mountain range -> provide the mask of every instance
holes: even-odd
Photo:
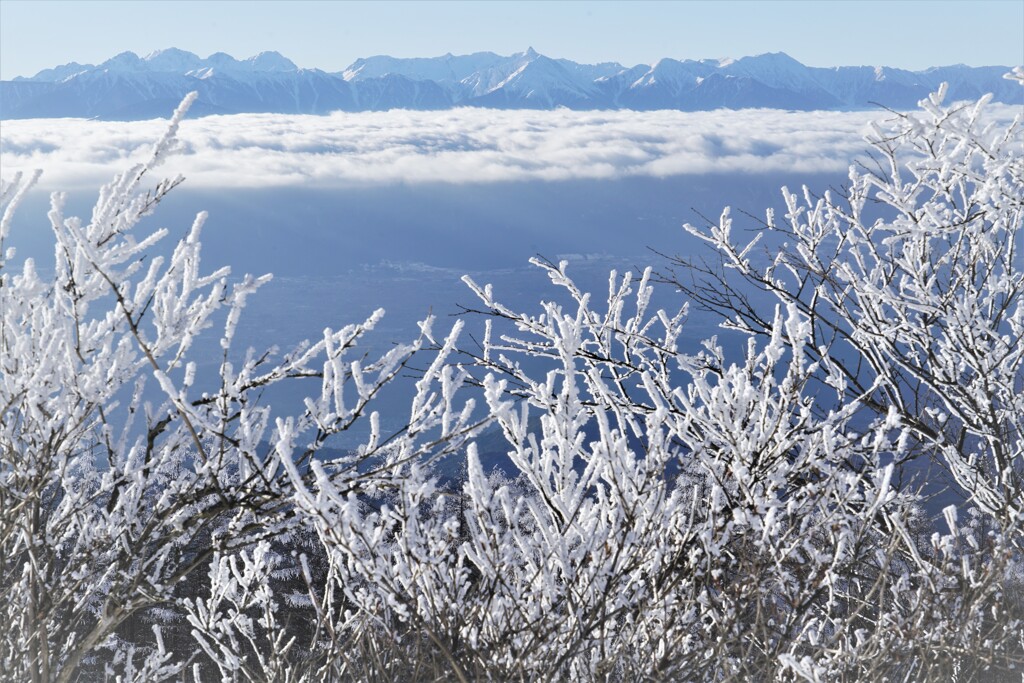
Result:
[[[1024,89],[1001,77],[1011,69],[1005,66],[972,67],[957,65],[915,71],[873,66],[809,67],[781,52],[726,60],[678,60],[665,58],[651,65],[624,66],[617,63],[584,64],[543,56],[532,49],[506,57],[489,52],[428,58],[397,58],[381,55],[358,60],[338,73],[301,68],[277,52],[264,52],[242,61],[220,52],[205,58],[172,47],[143,57],[126,51],[98,65],[71,63],[0,83],[0,119],[73,117],[112,120],[138,120],[167,116],[186,93],[195,89],[200,94],[189,115],[256,113],[322,114],[333,111],[374,111],[400,108],[426,110],[464,106],[512,109],[567,109],[697,110],[759,108],[802,110],[852,110],[874,108],[910,109],[942,83],[948,82],[950,99],[974,99],[991,92],[997,102],[1024,104]]]

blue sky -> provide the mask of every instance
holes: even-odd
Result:
[[[0,78],[8,79],[67,62],[98,63],[126,49],[142,54],[173,46],[205,56],[220,50],[242,59],[264,50],[277,50],[301,66],[339,71],[357,58],[378,54],[426,56],[487,50],[509,55],[531,46],[544,54],[584,62],[617,61],[630,66],[662,58],[715,58],[783,51],[809,66],[883,65],[915,69],[956,63],[1010,65],[1024,63],[1024,0],[918,1],[893,0],[625,2],[395,2],[264,1],[260,2],[0,0]]]

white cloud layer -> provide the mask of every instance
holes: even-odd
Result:
[[[185,121],[180,129],[186,152],[168,161],[165,172],[185,174],[191,187],[267,187],[297,185],[326,187],[356,184],[417,183],[471,183],[528,180],[596,179],[641,175],[656,177],[721,172],[832,172],[844,170],[865,148],[862,137],[867,122],[884,116],[876,112],[783,112],[775,110],[718,111],[689,113],[673,111],[640,112],[506,111],[465,108],[435,112],[397,110],[371,113],[337,113],[327,116],[259,114],[208,117]],[[121,122],[51,119],[4,121],[0,133],[0,164],[4,177],[38,168],[44,171],[43,186],[49,189],[94,186],[141,158],[165,128],[165,121]],[[1008,112],[992,106],[993,113],[1002,119]]]

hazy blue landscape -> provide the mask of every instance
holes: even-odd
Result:
[[[277,344],[283,351],[301,340],[318,336],[323,328],[359,322],[379,307],[388,313],[372,337],[376,351],[417,336],[416,322],[431,314],[439,317],[439,328],[451,325],[460,306],[480,307],[473,294],[460,280],[466,273],[479,283],[493,283],[501,301],[514,308],[534,310],[541,300],[564,296],[528,260],[535,255],[556,262],[566,258],[579,285],[601,296],[606,292],[609,270],[640,272],[648,266],[667,271],[667,256],[714,257],[709,249],[682,229],[683,223],[703,224],[704,217],[716,218],[727,205],[762,218],[769,206],[782,213],[781,185],[841,188],[843,174],[805,176],[774,173],[723,174],[541,182],[379,184],[316,190],[289,186],[265,189],[197,188],[187,178],[143,224],[171,229],[165,251],[186,232],[198,211],[210,212],[202,235],[204,267],[212,269],[229,264],[234,275],[273,273],[275,278],[251,298],[239,325],[238,343],[261,349]],[[52,268],[53,240],[45,216],[50,204],[46,191],[35,191],[17,213],[8,245],[17,248],[16,261],[33,256],[42,270]],[[683,347],[695,352],[703,339],[717,333],[718,318],[694,308]],[[93,190],[72,191],[67,213],[88,216],[96,197]],[[657,290],[656,303],[669,309],[683,304],[683,296],[667,286]],[[215,334],[205,338],[211,368],[219,362]],[[746,229],[759,229],[757,220],[750,218]]]
[[[950,98],[974,98],[987,88],[994,93],[993,120],[1008,121],[1017,111],[1022,89],[1002,77],[1007,67],[948,67],[915,72],[877,67],[809,68],[781,53],[722,60],[661,60],[646,68],[552,60],[531,50],[507,57],[489,53],[431,58],[368,57],[335,74],[300,68],[277,52],[240,60],[218,52],[207,59],[173,48],[146,55],[122,54],[97,66],[73,63],[0,84],[7,121],[0,146],[8,170],[46,169],[41,183],[18,212],[8,244],[17,248],[16,262],[32,256],[44,270],[52,266],[52,238],[43,218],[48,208],[47,188],[69,188],[69,212],[87,216],[106,171],[140,157],[166,114],[188,88],[199,88],[198,100],[182,125],[184,152],[167,169],[187,177],[144,224],[171,228],[168,251],[201,210],[211,214],[202,236],[204,265],[231,267],[234,275],[273,273],[275,278],[250,300],[238,330],[239,347],[286,349],[329,328],[358,322],[382,307],[387,316],[361,343],[371,356],[417,336],[417,322],[433,314],[445,330],[465,308],[480,307],[461,276],[494,285],[502,303],[522,312],[565,297],[528,259],[568,260],[577,285],[602,297],[611,270],[668,272],[670,258],[715,259],[714,251],[681,228],[684,223],[705,226],[729,206],[748,236],[762,231],[766,208],[783,217],[782,187],[843,195],[849,163],[871,164],[861,137],[869,121],[888,116],[880,106],[909,107],[943,81],[951,83]],[[697,353],[705,339],[720,334],[721,314],[693,306],[680,349]],[[412,384],[382,393],[385,427],[400,429]],[[215,333],[199,338],[200,366],[212,372],[220,361]],[[270,394],[280,406],[299,406],[309,388],[296,386]],[[687,298],[670,286],[659,286],[653,301],[674,310]],[[767,263],[783,241],[769,234],[753,257]],[[725,332],[720,343],[739,356],[744,338]],[[357,428],[336,440],[336,446],[356,445],[366,432]],[[928,505],[934,513],[957,496],[942,495]],[[728,83],[729,98],[708,89]],[[941,473],[929,488],[946,487]],[[143,119],[125,125],[103,119]],[[92,120],[39,118],[71,115]]]
[[[1024,666],[1024,73],[1024,5],[1013,2],[518,2],[144,2],[1,0],[0,30],[0,622],[0,683],[342,683],[348,681],[565,681],[575,683],[766,681],[1017,681]]]
[[[540,112],[463,108],[452,113],[402,110],[322,116],[275,114],[194,117],[182,123],[184,155],[170,159],[165,173],[183,172],[185,180],[142,225],[170,228],[165,253],[184,235],[198,211],[210,213],[202,235],[204,266],[230,265],[234,278],[273,272],[275,278],[250,299],[238,328],[238,347],[288,349],[300,341],[318,337],[323,329],[359,322],[381,307],[387,314],[361,344],[371,356],[417,336],[417,321],[437,315],[439,329],[448,329],[462,309],[480,306],[460,277],[493,284],[501,302],[516,310],[536,311],[543,300],[569,301],[528,259],[567,260],[578,286],[604,297],[610,270],[667,272],[672,257],[714,261],[714,251],[682,229],[684,223],[704,226],[732,206],[741,235],[762,232],[766,208],[783,217],[782,187],[843,195],[849,163],[869,163],[861,136],[879,112],[802,112],[774,109],[697,112]],[[42,162],[49,170],[18,212],[8,244],[17,248],[17,261],[32,256],[44,270],[52,264],[52,237],[45,225],[49,188],[69,188],[68,213],[88,216],[106,168],[140,157],[161,120],[122,124],[97,121],[33,119],[8,121],[2,145],[9,168],[25,169]],[[721,315],[692,306],[680,349],[693,354],[713,335],[737,357],[743,351],[744,337],[719,330]],[[401,428],[412,382],[382,393],[385,428]],[[200,367],[214,372],[220,360],[216,333],[199,338]],[[688,300],[672,286],[658,286],[654,303],[672,311]],[[429,70],[434,60],[379,60],[359,64],[372,75],[382,64]],[[309,388],[296,385],[272,394],[278,406],[299,406]],[[769,233],[754,257],[766,264],[782,241]],[[366,430],[356,428],[336,439],[337,447],[357,444]],[[158,77],[130,58],[123,61],[142,78]],[[994,117],[1007,121],[1016,107],[995,104]],[[941,510],[946,496],[930,506]],[[107,74],[106,68],[82,73]]]

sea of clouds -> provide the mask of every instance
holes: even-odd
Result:
[[[182,152],[168,164],[167,173],[183,173],[192,187],[330,187],[342,185],[405,183],[482,183],[533,180],[612,179],[633,176],[662,177],[704,173],[841,172],[866,151],[863,135],[869,121],[887,118],[887,112],[793,112],[765,110],[694,112],[663,111],[645,112],[509,111],[463,108],[436,112],[398,110],[368,113],[337,113],[325,116],[265,114],[215,116],[186,120],[181,127]],[[165,128],[166,121],[110,122],[70,119],[3,121],[0,149],[4,177],[38,168],[44,170],[43,188],[94,187],[134,161],[141,161]],[[1010,117],[1009,108],[992,107],[995,116]]]

